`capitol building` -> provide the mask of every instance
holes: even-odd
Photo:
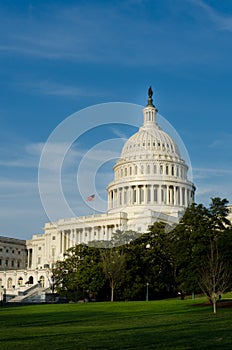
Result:
[[[112,234],[118,230],[123,232],[131,230],[141,234],[148,231],[149,226],[158,221],[173,225],[177,224],[184,211],[194,200],[195,187],[188,177],[188,166],[182,157],[176,143],[167,133],[163,131],[157,123],[157,109],[153,103],[153,92],[149,87],[147,104],[143,111],[143,123],[137,132],[128,139],[123,148],[119,159],[114,166],[114,180],[107,186],[108,200],[108,211],[103,214],[61,219],[56,222],[45,223],[44,233],[33,235],[31,239],[26,241],[4,237],[0,237],[0,285],[4,291],[4,297],[14,297],[15,301],[22,301],[25,297],[27,289],[33,292],[38,285],[45,290],[50,286],[51,271],[57,260],[62,260],[67,249],[79,243],[88,243],[94,241],[111,241]]]

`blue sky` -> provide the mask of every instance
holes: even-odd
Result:
[[[29,239],[33,233],[42,233],[44,224],[48,219],[40,200],[38,185],[38,170],[41,151],[48,137],[57,126],[70,115],[82,109],[96,104],[112,102],[123,102],[145,105],[148,85],[153,85],[155,103],[161,115],[167,119],[179,133],[190,155],[193,172],[193,180],[197,188],[196,201],[208,205],[211,197],[220,196],[232,202],[231,178],[232,174],[232,113],[232,1],[172,0],[78,1],[29,1],[0,1],[0,120],[1,124],[0,133],[0,235]],[[105,140],[117,137],[125,139],[134,132],[135,128],[117,124],[117,118],[108,117],[112,125],[97,128],[82,135],[67,155],[63,171],[64,191],[75,209],[75,215],[84,215],[91,212],[78,193],[74,191],[78,164],[91,147]],[[121,142],[117,149],[109,149],[104,155],[103,149],[94,149],[102,163],[96,175],[97,191],[105,197],[104,188],[112,178],[111,167],[117,157]],[[84,181],[85,194],[92,190]]]

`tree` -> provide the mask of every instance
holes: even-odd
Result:
[[[171,244],[173,264],[175,273],[175,277],[178,289],[188,292],[199,290],[199,285],[198,280],[199,276],[198,272],[203,260],[211,254],[211,242],[217,241],[218,253],[221,259],[224,253],[223,248],[225,245],[224,235],[230,224],[227,218],[228,210],[226,206],[228,202],[226,199],[222,199],[218,198],[212,198],[209,208],[204,207],[202,204],[192,204],[186,211],[179,225],[172,231],[172,244]]]
[[[81,298],[88,297],[95,298],[100,289],[104,286],[105,282],[104,274],[103,273],[100,258],[100,250],[83,244],[81,244],[71,248],[66,252],[64,261],[58,261],[55,268],[53,271],[54,280],[56,281],[56,289],[61,295],[65,295],[72,300],[76,301]]]
[[[209,211],[210,222],[212,230],[215,232],[215,231],[220,232],[225,230],[227,226],[231,226],[231,224],[227,217],[229,212],[229,211],[226,205],[229,203],[227,199],[222,199],[218,197],[214,197],[216,198],[211,198],[211,201]]]
[[[122,276],[124,272],[125,268],[125,254],[118,248],[112,247],[114,248],[102,249],[101,252],[102,266],[104,274],[109,281],[111,290],[111,301],[114,301],[114,293],[116,286],[118,286],[122,280]]]
[[[209,237],[210,233],[209,228],[209,217],[208,210],[202,205],[193,204],[188,208],[187,208],[184,215],[181,220],[179,225],[170,233],[170,251],[171,260],[174,272],[176,287],[179,291],[190,292],[199,290],[198,277],[199,263],[202,257],[206,255],[208,251]]]
[[[169,241],[170,233],[165,230],[165,224],[158,222],[149,228],[149,232],[145,233],[135,240],[126,245],[124,249],[126,256],[126,267],[125,276],[123,284],[124,288],[124,296],[126,299],[143,300],[145,299],[146,289],[147,282],[149,285],[149,295],[153,298],[168,296],[173,295],[174,289],[174,284],[173,269],[170,257]]]
[[[199,285],[202,290],[207,296],[210,300],[213,305],[213,311],[216,315],[216,307],[217,301],[219,294],[224,292],[227,289],[231,282],[231,275],[227,265],[220,255],[218,249],[217,245],[217,241],[210,241],[210,253],[208,254],[201,267],[201,272],[199,276]]]

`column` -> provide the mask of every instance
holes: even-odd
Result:
[[[62,252],[62,231],[59,232],[60,246],[60,255]]]
[[[162,204],[162,185],[159,185],[158,191],[159,193],[159,197],[158,195],[159,199],[159,204]]]
[[[114,195],[113,193],[114,197],[114,208],[117,207],[117,191],[118,190],[114,189]]]
[[[171,196],[170,190],[170,186],[165,187],[167,188],[166,203],[168,206],[170,203],[170,194]]]
[[[111,194],[111,210],[114,206],[114,194],[112,189]]]
[[[136,194],[136,199],[137,205],[140,204],[140,188],[137,184],[136,189],[137,193]]]
[[[188,197],[189,189],[188,191],[186,187],[185,192],[185,202],[186,208],[188,206],[189,202],[188,198],[189,196]]]
[[[130,204],[131,206],[134,202],[134,188],[132,185],[130,188]]]
[[[178,187],[174,186],[174,205],[177,205],[177,188]]]
[[[182,203],[181,202],[182,206],[185,206],[185,188],[182,187],[181,190],[181,201]]]
[[[154,202],[155,203],[157,203],[158,205],[159,201],[159,187],[156,185],[155,184],[153,188],[153,192],[154,198],[153,196]]]
[[[148,199],[147,194],[148,189],[147,185],[145,185],[143,186],[144,196],[144,204],[147,204],[148,203]]]

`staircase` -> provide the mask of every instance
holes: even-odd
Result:
[[[42,303],[46,301],[46,292],[50,292],[50,289],[48,288],[43,288],[38,284],[37,284],[28,288],[22,292],[19,292],[19,294],[8,301],[8,303]]]

